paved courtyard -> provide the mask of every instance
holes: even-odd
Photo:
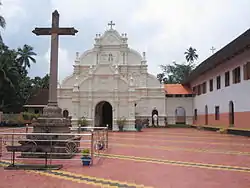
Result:
[[[224,135],[214,132],[180,128],[162,129],[144,129],[143,132],[125,132],[119,133],[111,132],[109,135],[109,148],[108,152],[101,154],[101,156],[95,159],[95,165],[91,167],[82,167],[80,159],[68,161],[53,161],[52,163],[64,164],[63,169],[58,171],[7,171],[0,167],[0,188],[60,188],[117,187],[140,187],[163,188],[223,188],[221,187],[233,188],[237,187],[244,188],[248,188],[250,184],[250,139],[246,137],[230,135]],[[2,161],[0,165],[2,166],[6,165],[6,161]]]

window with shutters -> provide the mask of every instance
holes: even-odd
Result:
[[[212,78],[209,82],[209,87],[210,91],[213,91],[213,80]]]
[[[221,77],[219,76],[218,75],[216,79],[217,83],[217,89],[220,89],[221,87]]]
[[[226,87],[230,85],[230,72],[228,70],[225,74],[225,87]]]
[[[250,78],[250,62],[247,62],[244,66],[243,68],[244,72],[244,80],[249,80]]]
[[[240,83],[241,79],[241,72],[240,67],[238,67],[234,69],[232,73],[233,73],[233,83],[235,84]]]
[[[198,93],[196,94],[201,95],[201,85],[198,85],[197,88],[198,92],[197,90]]]
[[[202,85],[202,93],[205,94],[206,92],[206,83],[205,81]]]
[[[198,93],[197,92],[196,89],[197,91],[197,87],[195,86],[194,85],[193,89],[192,89],[194,94]]]

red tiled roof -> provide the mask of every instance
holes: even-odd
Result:
[[[28,99],[28,101],[26,105],[47,105],[48,103],[49,93],[49,89],[38,89],[36,93]]]
[[[192,94],[192,93],[191,89],[181,84],[165,84],[164,86],[166,94]]]

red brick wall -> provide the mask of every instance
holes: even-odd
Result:
[[[235,112],[234,115],[234,127],[236,128],[249,129],[250,131],[250,112]],[[215,115],[213,114],[208,114],[208,125],[212,126],[221,127],[229,127],[229,113],[220,113],[219,116],[219,120],[215,120]],[[198,115],[197,118],[197,120],[194,120],[194,124],[197,125],[205,125],[205,115]]]

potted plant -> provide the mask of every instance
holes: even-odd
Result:
[[[80,127],[84,127],[88,125],[88,122],[84,116],[78,119],[78,123],[80,130],[81,132],[81,128]]]
[[[135,126],[137,131],[140,132],[141,132],[141,130],[143,126],[144,121],[143,121],[140,119],[136,119],[136,126]]]
[[[124,128],[124,126],[126,122],[126,118],[124,116],[123,118],[119,118],[117,121],[117,124],[120,132],[122,132]]]
[[[91,158],[89,149],[84,149],[82,152],[82,157],[81,158],[83,166],[89,166],[91,162]]]

